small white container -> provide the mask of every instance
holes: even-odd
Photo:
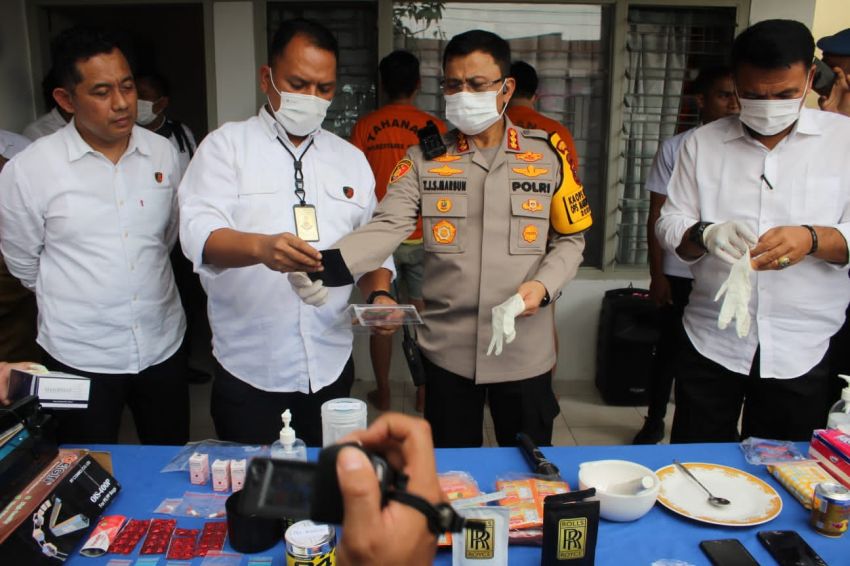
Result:
[[[600,514],[602,518],[613,521],[633,521],[645,515],[654,505],[660,488],[660,481],[653,471],[637,463],[621,460],[601,460],[579,464],[579,489],[596,488],[596,499],[600,500]],[[637,483],[648,477],[651,481],[651,487],[645,488]],[[630,488],[634,494],[625,494]]]
[[[340,439],[353,431],[367,428],[367,406],[363,401],[352,398],[339,398],[325,402],[321,408],[323,447],[335,444]]]

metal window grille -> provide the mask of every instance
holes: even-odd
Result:
[[[646,225],[649,208],[649,196],[644,184],[657,149],[663,140],[698,124],[698,114],[691,83],[701,67],[726,63],[734,35],[735,25],[735,8],[694,8],[630,7],[628,15],[623,115],[620,149],[620,195],[618,203],[618,241],[616,257],[617,265],[646,265],[648,248],[646,234]]]

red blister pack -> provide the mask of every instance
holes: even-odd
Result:
[[[108,552],[110,553],[127,555],[132,553],[136,546],[148,531],[151,521],[149,520],[142,520],[132,519],[124,526],[110,546]]]
[[[205,523],[200,539],[198,542],[195,552],[195,557],[203,557],[212,551],[219,551],[223,549],[227,532],[227,522],[209,522]]]
[[[190,560],[194,557],[198,533],[198,529],[176,529],[174,535],[171,539],[166,558],[170,560]]]
[[[168,548],[171,536],[176,526],[176,520],[172,519],[153,519],[149,527],[148,532],[140,552],[142,554],[164,554]]]

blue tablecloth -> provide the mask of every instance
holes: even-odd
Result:
[[[777,518],[767,524],[745,528],[720,527],[699,523],[676,515],[658,504],[644,517],[630,524],[601,521],[596,554],[596,565],[649,565],[660,559],[677,559],[696,565],[710,564],[697,545],[701,540],[738,538],[761,564],[766,566],[775,563],[757,540],[756,533],[762,530],[796,530],[831,566],[850,565],[850,535],[835,540],[818,534],[808,526],[808,512],[763,468],[747,464],[737,444],[575,447],[545,448],[545,453],[561,470],[563,476],[573,487],[577,486],[578,465],[582,462],[603,459],[624,459],[640,463],[652,469],[658,469],[671,463],[674,457],[686,462],[707,462],[729,465],[746,471],[763,479],[776,488],[783,500],[783,510]],[[112,452],[115,475],[122,485],[122,491],[106,512],[136,518],[151,518],[155,508],[163,498],[179,497],[186,491],[212,490],[190,485],[187,474],[159,472],[178,450],[173,447],[145,447],[122,445],[89,447]],[[477,480],[482,490],[492,491],[496,478],[504,473],[529,471],[518,449],[504,448],[483,448],[479,449],[437,449],[437,463],[440,472],[462,470],[470,472]],[[540,548],[511,546],[510,565],[539,565]],[[94,560],[74,553],[68,562],[73,565],[106,564],[110,558],[125,558],[113,555]],[[260,554],[274,557],[274,565],[285,564],[283,544]],[[201,519],[178,518],[178,527],[197,528],[204,524]],[[435,564],[451,564],[451,551],[439,551]],[[202,560],[196,558],[193,564],[199,565]],[[166,561],[163,556],[159,564],[164,566]]]

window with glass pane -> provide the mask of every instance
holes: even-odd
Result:
[[[727,63],[735,28],[735,8],[703,8],[689,9],[658,7],[630,7],[628,14],[623,115],[624,122],[621,138],[621,164],[617,264],[643,266],[647,263],[646,225],[649,207],[649,196],[644,184],[657,149],[663,140],[698,124],[698,114],[691,84],[700,68]]]
[[[351,129],[358,118],[376,108],[377,12],[375,2],[328,2],[311,0],[298,2],[267,2],[267,39],[270,45],[272,37],[282,21],[292,18],[308,18],[321,22],[337,37],[340,51],[338,65],[336,93],[323,124],[324,128],[348,140]]]
[[[406,2],[394,2],[394,46],[398,49],[406,49],[417,55],[421,62],[422,88],[416,103],[425,110],[443,117],[444,105],[439,83],[442,76],[441,61],[442,51],[449,39],[459,33],[472,29],[482,29],[494,32],[509,41],[514,59],[525,61],[535,67],[540,78],[538,111],[566,125],[574,137],[580,160],[579,174],[594,214],[594,227],[588,232],[584,265],[601,267],[607,152],[611,7],[594,5],[561,4],[444,2]]]

